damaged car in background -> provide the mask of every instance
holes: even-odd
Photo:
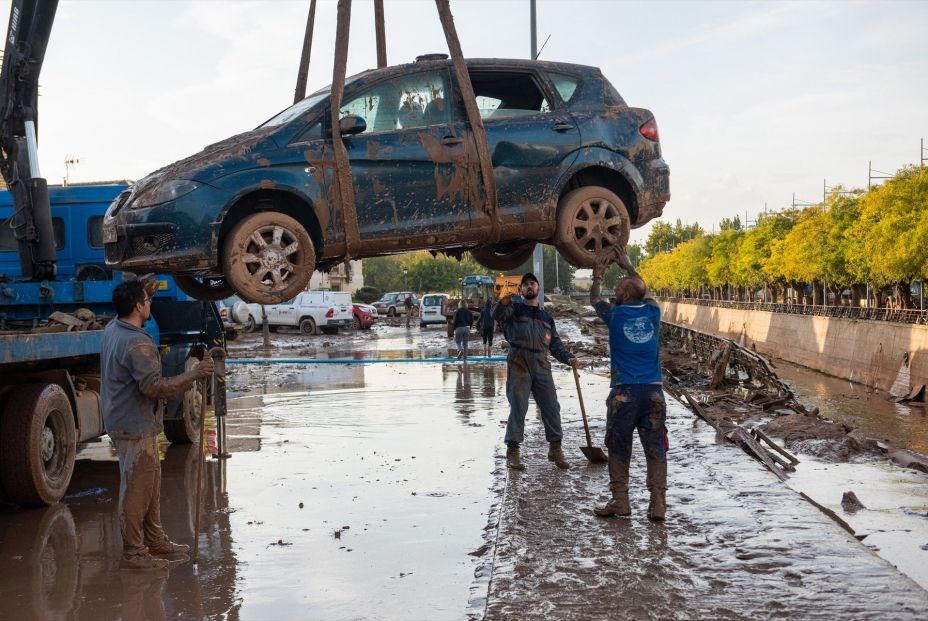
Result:
[[[596,67],[531,60],[466,60],[487,138],[497,196],[496,206],[488,204],[475,138],[450,61],[433,55],[408,64],[367,71],[347,79],[337,128],[349,156],[359,238],[350,254],[355,259],[425,249],[460,257],[466,251],[488,269],[509,270],[525,262],[539,242],[553,244],[566,260],[579,267],[591,267],[602,254],[627,243],[630,230],[658,217],[669,198],[669,169],[662,158],[656,121],[649,110],[629,106]],[[245,301],[272,304],[291,299],[306,287],[313,270],[329,270],[349,255],[345,210],[336,179],[328,89],[323,89],[280,113],[257,128],[214,145],[143,178],[120,195],[109,208],[103,225],[107,265],[134,272],[172,272],[183,291],[201,299],[221,299],[237,293]]]

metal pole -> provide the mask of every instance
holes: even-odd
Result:
[[[537,47],[537,13],[536,0],[530,0],[530,58],[534,60],[538,56]],[[544,285],[543,246],[539,243],[535,248],[533,255],[533,272],[538,280],[542,298],[542,305],[543,307]]]
[[[271,344],[269,334],[269,325],[265,306],[261,304],[262,322],[263,344],[263,348],[270,348]]]
[[[386,46],[385,37],[384,8],[383,0],[374,0],[375,29],[376,33],[377,63],[378,68],[382,68],[387,66]]]
[[[294,104],[305,98],[306,94],[306,86],[310,61],[315,16],[316,0],[311,0],[310,5],[304,39],[294,98]]]

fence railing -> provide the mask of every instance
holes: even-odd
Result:
[[[818,316],[847,319],[881,321],[912,324],[928,325],[928,310],[923,310],[816,305],[781,303],[747,302],[716,300],[700,298],[667,297],[657,296],[656,299],[666,302],[674,302],[721,308],[728,308],[790,314]]]

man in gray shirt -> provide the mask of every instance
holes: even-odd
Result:
[[[152,339],[143,328],[151,313],[151,291],[147,291],[142,281],[134,280],[119,284],[114,290],[112,299],[118,318],[109,322],[104,331],[101,348],[102,402],[104,425],[116,448],[120,470],[120,487],[118,512],[123,545],[122,567],[132,569],[166,568],[170,562],[164,557],[183,558],[190,546],[172,543],[162,529],[160,515],[160,487],[161,471],[157,438],[163,429],[160,401],[185,392],[196,380],[210,376],[214,370],[212,360],[208,358],[189,371],[170,378],[162,378],[160,356]]]

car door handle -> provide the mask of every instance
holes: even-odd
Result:
[[[454,136],[446,136],[441,140],[441,144],[445,146],[451,146],[458,145],[463,143],[463,138],[458,137]]]
[[[559,132],[564,132],[573,130],[574,128],[573,124],[562,120],[557,120],[553,127],[554,131]]]

